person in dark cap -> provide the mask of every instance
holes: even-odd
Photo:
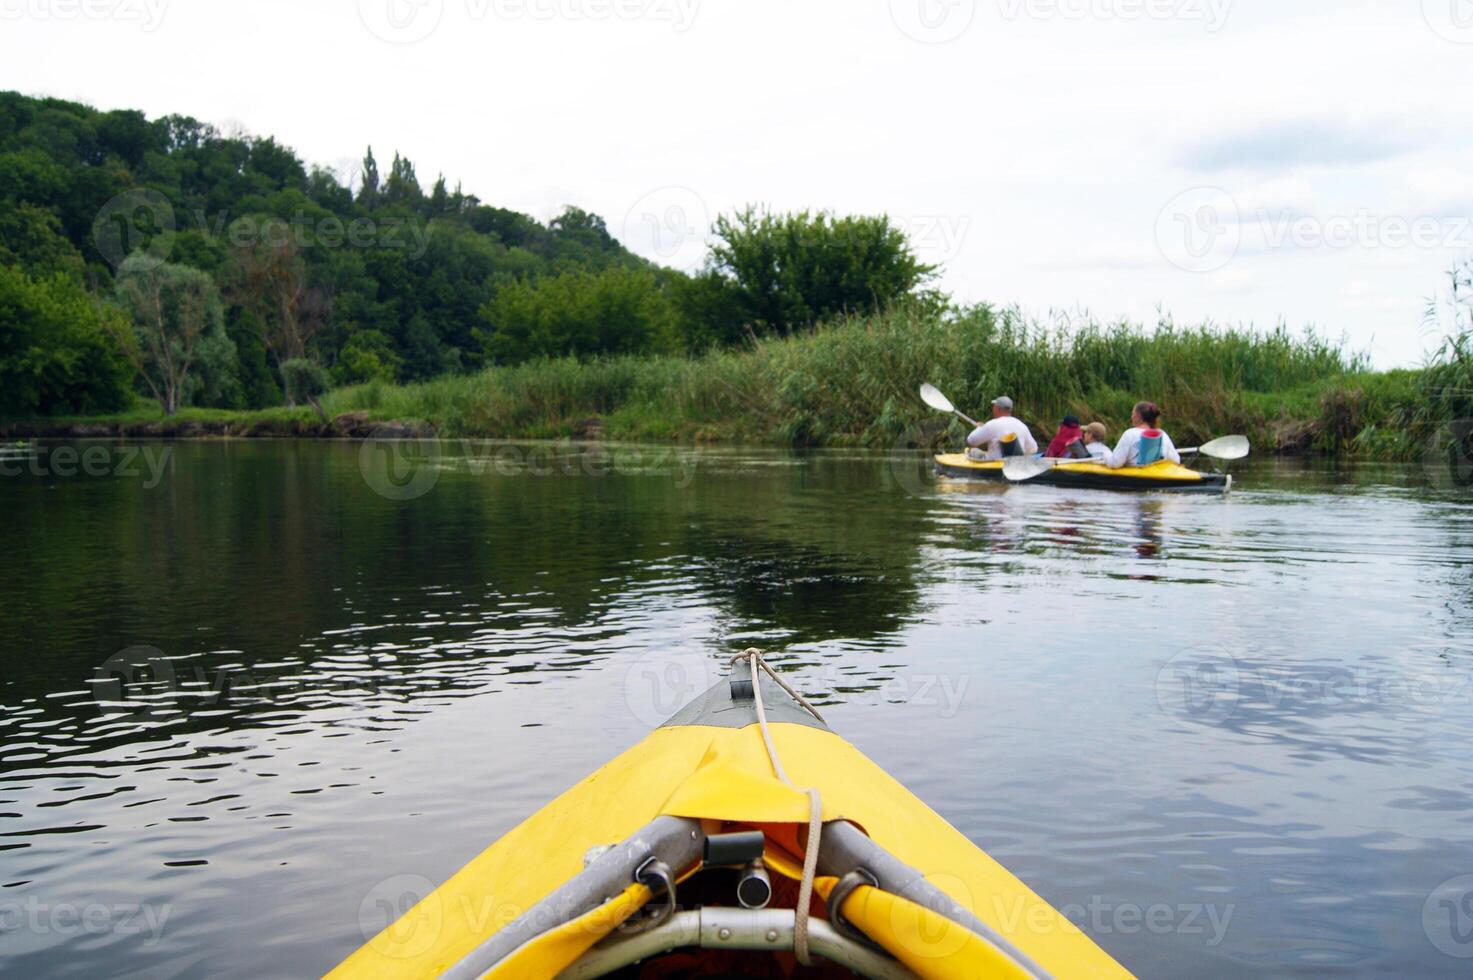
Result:
[[[1056,434],[1048,446],[1044,456],[1052,458],[1087,458],[1089,452],[1084,449],[1081,441],[1082,431],[1079,419],[1071,414],[1064,417]],[[1075,443],[1080,443],[1078,450],[1072,449]]]

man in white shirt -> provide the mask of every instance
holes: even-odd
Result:
[[[1107,465],[1113,469],[1146,465],[1165,459],[1180,465],[1181,458],[1169,435],[1155,427],[1161,411],[1153,402],[1141,402],[1134,407],[1132,415],[1132,427],[1126,430],[1107,461]]]
[[[968,436],[967,443],[972,449],[982,451],[981,458],[988,460],[1002,459],[1006,455],[1037,455],[1038,445],[1025,424],[1012,416],[1013,402],[1007,395],[992,400],[993,418],[984,424],[980,425]],[[1005,454],[1004,443],[1016,446],[1016,450],[1010,448]],[[977,453],[968,453],[975,458]]]

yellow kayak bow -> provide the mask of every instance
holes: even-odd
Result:
[[[530,816],[340,964],[329,977],[492,977],[699,976],[1039,977],[1129,977],[1126,971],[1067,919],[846,741],[767,675],[755,687],[739,668],[645,738]],[[809,787],[821,802],[821,828],[808,917],[796,913],[811,816]],[[794,945],[808,948],[812,970],[797,963]]]

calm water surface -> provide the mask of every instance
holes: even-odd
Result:
[[[377,900],[407,882],[441,880],[532,810],[622,749],[719,675],[724,657],[748,644],[765,647],[840,731],[1083,927],[1126,966],[1144,976],[1469,976],[1472,963],[1473,865],[1473,494],[1430,484],[1420,468],[1243,467],[1229,498],[1144,497],[1043,487],[965,488],[926,480],[924,461],[871,455],[534,446],[457,446],[406,481],[389,482],[373,446],[252,442],[99,446],[88,476],[50,444],[0,482],[0,970],[18,975],[259,976],[320,974],[383,923]]]

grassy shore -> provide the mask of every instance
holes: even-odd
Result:
[[[1041,436],[1049,436],[1065,412],[1104,421],[1115,434],[1126,424],[1134,401],[1150,397],[1165,409],[1163,423],[1181,444],[1232,432],[1246,433],[1260,452],[1319,452],[1387,459],[1416,459],[1443,424],[1473,414],[1467,395],[1473,385],[1466,345],[1452,345],[1443,362],[1428,369],[1374,372],[1340,346],[1316,336],[1162,324],[1149,331],[1127,324],[1076,323],[1046,326],[980,308],[943,317],[903,308],[883,315],[841,322],[800,337],[772,339],[700,357],[619,357],[591,361],[545,360],[409,385],[373,383],[330,391],[321,401],[330,418],[424,419],[442,435],[520,438],[595,436],[610,439],[882,448],[955,442],[962,430],[926,409],[915,395],[920,381],[931,380],[969,414],[979,415],[995,394],[1011,394],[1023,419]],[[168,421],[149,411],[83,422],[170,434],[322,435],[335,432],[307,408],[246,412],[186,410]]]

